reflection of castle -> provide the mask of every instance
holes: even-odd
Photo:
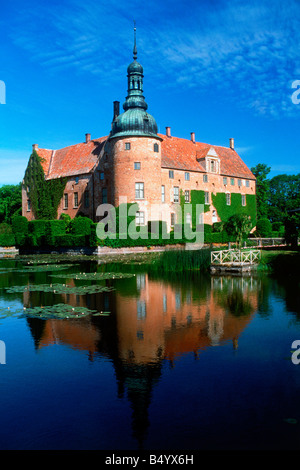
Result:
[[[206,348],[220,344],[226,341],[232,341],[235,350],[240,334],[248,325],[257,306],[257,286],[251,286],[252,279],[248,279],[243,286],[239,279],[213,278],[196,298],[190,285],[186,291],[167,282],[150,280],[148,274],[137,274],[135,278],[136,288],[131,294],[114,291],[108,293],[86,296],[70,295],[68,299],[62,296],[65,302],[75,306],[80,304],[99,311],[109,309],[112,314],[108,317],[87,317],[82,320],[28,320],[37,348],[59,343],[89,352],[90,359],[99,354],[109,357],[114,366],[118,385],[118,393],[121,398],[126,391],[133,410],[132,417],[133,434],[142,446],[148,425],[148,411],[153,387],[160,379],[163,359],[169,360],[172,365],[175,358],[185,353],[193,352],[196,358]],[[238,313],[232,312],[230,303],[226,303],[232,292],[240,295]],[[29,298],[27,293],[24,304],[34,303],[34,297]]]

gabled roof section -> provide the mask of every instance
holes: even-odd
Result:
[[[92,140],[86,143],[81,143],[57,150],[37,149],[37,153],[42,159],[42,164],[46,178],[47,179],[54,179],[62,177],[74,176],[82,174],[86,174],[90,173],[98,162],[100,154],[104,147],[107,138],[106,136],[101,138]]]
[[[219,157],[220,161],[220,175],[237,177],[251,179],[255,180],[255,177],[243,161],[236,151],[230,148],[197,142],[193,142],[190,140],[158,134],[162,139],[161,145],[162,163],[162,168],[167,168],[194,171],[205,172],[205,157],[210,156]]]

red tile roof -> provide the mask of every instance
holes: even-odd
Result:
[[[162,163],[162,168],[168,168],[202,172],[205,172],[204,160],[200,161],[199,160],[204,158],[209,150],[213,148],[220,160],[220,173],[221,175],[245,178],[250,179],[255,179],[255,177],[243,161],[236,151],[230,148],[218,146],[197,142],[194,143],[190,140],[174,137],[167,137],[166,135],[158,134],[163,139],[161,143]]]
[[[230,148],[216,146],[198,142],[194,143],[190,140],[158,134],[162,139],[161,145],[162,163],[163,168],[177,169],[191,171],[205,172],[204,159],[211,147],[216,153],[220,160],[220,174],[223,175],[251,179],[256,179],[252,173],[236,152]],[[98,162],[100,153],[107,139],[107,136],[101,138],[92,140],[87,143],[81,143],[57,150],[38,149],[37,152],[43,160],[42,164],[47,179],[53,179],[61,177],[78,175],[90,173]]]
[[[103,148],[104,144],[108,137],[103,137],[98,139],[92,140],[86,143],[81,143],[57,150],[38,149],[37,151],[40,157],[46,160],[42,164],[47,179],[53,179],[61,177],[71,176],[90,173],[98,162],[100,153]]]

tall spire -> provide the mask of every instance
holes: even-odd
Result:
[[[133,55],[133,59],[136,60],[137,60],[137,54],[136,39],[136,23],[134,19],[134,42]]]

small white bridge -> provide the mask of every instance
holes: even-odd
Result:
[[[211,254],[211,273],[218,272],[240,272],[249,271],[259,262],[261,255],[261,250],[237,250],[232,249],[228,250],[212,251]]]

